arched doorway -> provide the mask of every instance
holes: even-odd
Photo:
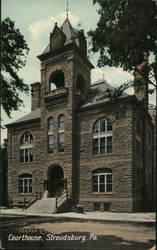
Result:
[[[61,194],[63,192],[64,188],[64,173],[62,167],[58,166],[60,165],[57,165],[50,167],[48,171],[48,191],[49,197],[55,197],[57,193]]]

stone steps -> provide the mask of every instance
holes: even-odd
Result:
[[[50,214],[54,213],[56,204],[56,199],[54,198],[45,198],[44,196],[44,199],[38,200],[28,208],[27,207],[26,212],[31,213],[41,213]]]

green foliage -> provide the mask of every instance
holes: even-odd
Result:
[[[125,70],[129,71],[134,70],[139,73],[144,81],[148,81],[149,84],[153,85],[154,89],[149,89],[147,94],[151,94],[155,92],[157,81],[157,4],[155,0],[139,0],[135,1],[131,0],[93,0],[93,4],[99,4],[99,8],[98,12],[100,17],[95,30],[90,30],[88,34],[91,40],[92,50],[94,53],[99,52],[98,66],[102,67],[106,65],[110,66],[121,67]],[[134,83],[128,84],[123,83],[119,88],[113,90],[109,89],[105,92],[103,98],[110,98],[111,100],[115,100],[123,94],[123,91],[132,86]],[[145,60],[145,55],[151,55],[151,64],[146,63],[146,67],[145,68],[148,75],[146,76],[143,71],[138,69],[137,65],[142,64]]]
[[[103,99],[108,98],[112,101],[115,101],[124,94],[124,91],[129,88],[133,86],[134,84],[134,82],[132,81],[128,81],[130,82],[127,82],[123,84],[116,88],[111,89],[107,88],[107,90],[103,91],[103,95],[100,99],[99,97],[99,100],[105,100]]]
[[[18,75],[19,70],[26,64],[26,56],[28,53],[29,49],[25,40],[23,36],[20,32],[19,29],[15,28],[15,23],[8,18],[6,18],[6,19],[2,21],[1,26],[2,33],[1,40],[1,50],[2,48],[1,63],[2,70],[1,77],[1,98],[0,102],[7,115],[10,117],[12,109],[13,110],[18,110],[19,106],[21,106],[23,103],[19,96],[20,92],[28,93],[29,91],[29,87],[24,82]]]
[[[100,57],[97,65],[101,67],[106,65],[113,66],[118,66],[123,67],[124,70],[132,70],[134,66],[144,61],[143,60],[143,52],[145,51],[153,54],[155,62],[157,61],[157,6],[154,1],[150,0],[140,0],[136,1],[128,0],[94,0],[93,3],[97,3],[101,6],[98,11],[100,18],[98,22],[95,30],[90,30],[88,34],[91,38],[93,52],[100,52]]]

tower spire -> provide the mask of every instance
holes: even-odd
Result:
[[[69,0],[67,0],[66,15],[68,19],[69,9]]]

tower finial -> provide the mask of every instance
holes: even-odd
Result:
[[[69,0],[67,0],[66,15],[68,19],[68,15],[69,13],[68,14],[69,10]]]

